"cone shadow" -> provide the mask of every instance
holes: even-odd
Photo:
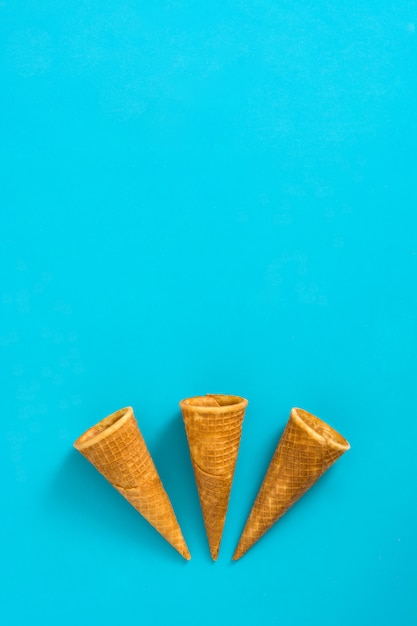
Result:
[[[185,430],[180,412],[178,412],[169,422],[150,451],[159,474],[170,499],[192,556],[199,545],[207,545],[207,541],[201,511]]]
[[[261,449],[260,456],[255,458],[251,455],[254,466],[253,471],[253,475],[256,476],[256,480],[252,481],[250,485],[246,485],[245,489],[246,493],[245,497],[245,501],[242,505],[239,523],[241,524],[240,532],[242,532],[248,516],[251,510],[260,488],[276,448],[281,438],[285,428],[283,425],[277,432],[275,437],[270,437],[264,449]],[[237,470],[239,469],[239,464],[245,462],[241,459],[238,459]],[[239,476],[237,474],[234,479],[239,480]]]
[[[48,515],[55,518],[58,525],[60,519],[63,525],[73,527],[75,531],[75,541],[82,534],[92,528],[106,535],[113,537],[120,537],[121,545],[131,550],[130,544],[136,544],[138,548],[138,559],[140,555],[140,546],[150,546],[152,550],[164,557],[178,563],[187,563],[165,540],[106,480],[102,475],[75,450],[70,450],[54,474],[45,496],[45,505]]]

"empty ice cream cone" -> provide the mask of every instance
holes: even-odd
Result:
[[[93,464],[96,468],[165,539],[187,560],[191,558],[170,501],[161,481],[136,421],[131,407],[127,407],[110,415],[88,430],[75,441],[74,447]]]
[[[266,532],[326,471],[351,445],[334,429],[313,415],[299,408],[293,408],[287,425],[276,449],[232,559],[237,560],[245,554]]]
[[[180,402],[196,481],[212,559],[217,560],[228,504],[239,447],[244,415],[248,400],[237,396],[214,394],[185,399]]]

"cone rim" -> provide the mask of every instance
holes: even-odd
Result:
[[[248,400],[240,396],[227,394],[207,394],[205,395],[194,396],[183,399],[179,403],[181,409],[194,410],[204,413],[210,413],[217,412],[221,413],[228,412],[232,412],[245,409],[248,404]],[[214,405],[208,405],[207,402],[209,398],[213,398],[215,400],[220,399],[223,401],[229,398],[229,403]]]
[[[321,443],[339,450],[346,451],[350,449],[350,444],[342,435],[328,424],[316,416],[301,408],[292,408],[290,416],[298,425],[309,433],[311,437],[312,437]]]
[[[94,445],[112,434],[124,425],[128,421],[132,418],[134,418],[133,408],[129,406],[118,410],[112,413],[89,428],[75,441],[74,446],[78,451],[84,450]]]

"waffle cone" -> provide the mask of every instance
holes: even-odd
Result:
[[[273,525],[326,471],[351,445],[331,427],[313,415],[301,409],[293,408],[287,425],[276,449],[232,559],[237,560],[245,554]]]
[[[74,443],[74,447],[89,461],[172,546],[187,560],[191,558],[170,501],[161,481],[134,416],[133,408],[127,407],[112,414],[88,430]]]
[[[182,412],[205,526],[212,558],[216,560],[218,555],[229,499],[238,452],[245,409],[248,401],[238,396],[218,395],[209,395],[185,399],[180,402]]]

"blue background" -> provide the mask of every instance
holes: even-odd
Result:
[[[0,3],[1,317],[1,464],[4,512],[1,518],[1,614],[3,624],[201,624],[415,625],[417,576],[415,470],[416,406],[416,157],[417,151],[416,2],[178,1],[145,2],[18,0]],[[329,422],[350,441],[352,448],[240,562],[231,563],[231,556],[264,473],[292,406],[301,406]],[[181,524],[193,557],[187,564],[71,446],[76,437],[107,414],[131,403]],[[178,403],[181,398],[206,392],[239,394],[250,399],[218,563],[210,559]]]

